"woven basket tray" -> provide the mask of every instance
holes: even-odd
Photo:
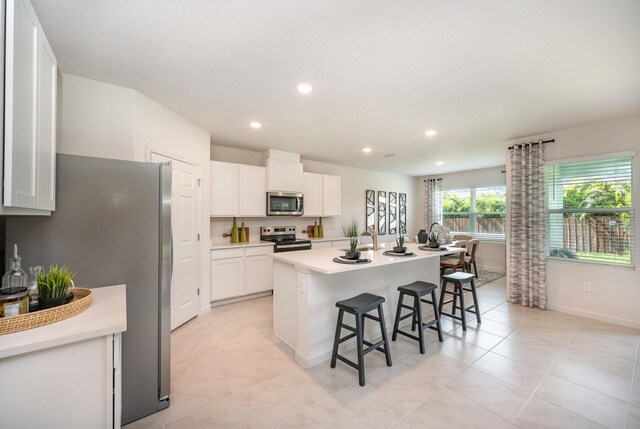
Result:
[[[57,322],[74,316],[84,311],[90,307],[92,300],[92,293],[90,289],[80,288],[73,288],[73,297],[72,301],[66,304],[52,308],[10,317],[6,317],[0,318],[0,335],[12,333],[30,329]]]

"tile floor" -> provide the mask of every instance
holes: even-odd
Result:
[[[473,320],[465,335],[458,322],[445,321],[447,334],[443,343],[430,331],[426,355],[419,355],[417,343],[401,337],[392,345],[393,367],[387,368],[382,353],[371,353],[365,358],[367,383],[365,387],[358,386],[356,372],[340,362],[333,371],[326,362],[306,370],[293,361],[291,349],[272,336],[272,299],[268,297],[214,308],[209,314],[190,322],[172,333],[172,375],[171,408],[129,425],[126,429],[227,428],[492,428],[640,428],[640,364],[638,354],[640,331],[556,312],[524,308],[504,302],[504,277],[479,289],[482,323]]]

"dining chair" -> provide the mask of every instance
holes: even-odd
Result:
[[[466,267],[466,262],[465,260],[466,252],[462,252],[456,255],[442,257],[440,261],[440,275],[443,276],[447,269],[450,269],[455,272],[459,268],[465,271]],[[469,249],[469,241],[460,240],[456,242],[455,247]]]
[[[476,263],[476,253],[479,246],[479,240],[473,239],[468,241],[467,251],[464,257],[465,263],[465,269],[468,273],[472,273],[471,267],[473,264],[473,270],[476,280],[478,277],[478,271]]]

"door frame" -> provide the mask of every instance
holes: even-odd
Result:
[[[197,162],[162,149],[147,146],[146,157],[146,162],[151,162],[151,156],[154,154],[176,160],[196,167],[198,171],[198,175],[197,179],[202,183],[202,163]],[[198,289],[201,292],[197,294],[196,303],[197,307],[196,318],[201,315],[201,301],[203,298],[202,272],[203,256],[202,258],[203,251],[202,247],[205,242],[203,238],[202,229],[202,221],[200,221],[198,225],[198,232],[200,235],[200,239],[198,247],[197,274]],[[203,204],[202,197],[202,186],[200,185],[197,190],[199,205],[200,206],[196,208],[201,218],[202,213],[202,208]]]

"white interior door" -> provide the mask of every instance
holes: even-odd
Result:
[[[173,273],[171,289],[171,326],[172,330],[197,316],[198,305],[199,249],[199,231],[200,193],[198,181],[199,167],[152,152],[151,157],[151,162],[172,162],[172,196],[171,217],[173,240]]]

